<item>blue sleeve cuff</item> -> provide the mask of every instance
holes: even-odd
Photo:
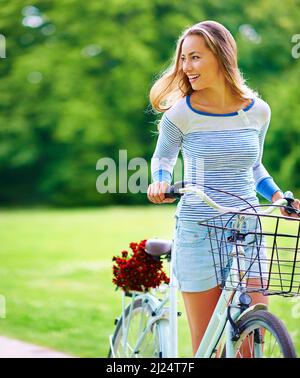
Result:
[[[153,173],[153,178],[154,182],[166,182],[170,184],[171,184],[172,180],[172,176],[171,173],[165,170],[160,169],[160,170],[157,171]]]
[[[272,177],[267,177],[260,181],[256,187],[256,191],[263,197],[269,201],[272,202],[272,198],[274,194],[278,191],[282,191],[280,189],[275,183]]]

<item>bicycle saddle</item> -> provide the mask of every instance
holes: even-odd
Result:
[[[171,252],[172,244],[172,240],[156,239],[148,239],[145,246],[145,251],[149,254],[153,256],[160,256],[168,254]]]

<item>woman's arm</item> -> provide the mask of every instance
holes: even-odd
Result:
[[[164,114],[160,122],[159,135],[155,151],[151,160],[151,171],[153,179],[153,183],[148,188],[147,194],[150,201],[154,203],[170,203],[175,201],[175,199],[166,199],[164,194],[168,189],[172,181],[172,177],[173,171],[178,155],[182,142],[182,137],[183,135],[179,128],[172,122],[168,118],[166,114]]]
[[[172,182],[172,178],[173,170],[177,160],[178,155],[182,142],[182,137],[183,135],[180,129],[172,122],[168,118],[166,114],[164,114],[160,122],[159,135],[155,151],[151,160],[151,171],[154,182],[162,182],[164,181],[170,183]]]
[[[266,103],[265,116],[265,120],[259,132],[259,154],[256,162],[253,167],[253,175],[255,182],[257,192],[266,199],[271,202],[274,194],[281,191],[280,189],[264,166],[262,162],[264,143],[267,131],[270,123],[271,115],[271,111],[270,107]]]

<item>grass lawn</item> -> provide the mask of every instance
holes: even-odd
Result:
[[[7,315],[5,319],[0,319],[0,334],[14,337],[82,357],[106,357],[109,348],[108,337],[112,333],[114,317],[119,316],[121,292],[115,292],[111,279],[112,256],[127,248],[130,241],[137,241],[151,237],[172,238],[175,205],[163,206],[125,207],[61,210],[53,209],[0,210],[0,295],[5,296],[7,304]],[[277,297],[271,299],[271,310],[283,320],[291,333],[300,356],[300,300]],[[190,338],[182,301],[180,300],[179,308],[184,314],[179,320],[180,357],[192,357]]]

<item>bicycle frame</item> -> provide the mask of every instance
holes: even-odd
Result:
[[[234,342],[232,339],[233,329],[228,319],[227,309],[230,303],[230,316],[234,322],[239,318],[242,313],[242,309],[239,305],[239,291],[223,289],[207,328],[202,340],[196,353],[194,358],[210,358],[212,354],[216,352],[215,348],[224,334],[225,326],[226,350],[226,357],[230,358],[234,357]],[[170,337],[170,357],[176,358],[178,356],[177,343],[177,311],[176,288],[177,284],[176,277],[172,274],[173,270],[172,261],[174,261],[174,250],[171,257],[171,278],[169,299],[170,301],[170,329],[169,333]],[[233,287],[232,282],[239,282],[242,287],[246,287],[246,276],[241,281],[238,271],[245,271],[245,255],[242,241],[237,246],[232,248],[232,264],[226,282],[225,287]],[[257,304],[247,308],[247,312],[251,311],[258,307],[266,309],[267,307],[263,304]],[[241,216],[238,225],[241,229],[245,217]]]
[[[239,294],[241,290],[240,291],[223,289],[215,309],[213,313],[203,338],[195,355],[196,358],[208,358],[218,351],[215,350],[224,335],[226,339],[226,357],[230,358],[234,357],[234,351],[233,328],[230,321],[228,321],[228,308],[230,305],[230,317],[234,324],[239,318],[247,312],[252,311],[258,308],[263,309],[268,309],[264,304],[257,304],[248,308],[245,312],[242,311],[239,301]],[[173,265],[175,258],[176,249],[172,248],[170,267],[170,276],[169,293],[161,302],[152,293],[133,294],[131,305],[129,310],[128,325],[130,322],[134,300],[140,299],[148,301],[155,310],[154,314],[141,334],[132,350],[132,356],[135,356],[137,350],[147,332],[150,330],[153,324],[167,318],[169,319],[168,352],[167,357],[178,358],[178,352],[177,293],[178,284],[177,280],[173,272]],[[231,282],[238,282],[242,287],[246,286],[246,277],[240,278],[238,272],[245,271],[245,258],[244,249],[242,243],[237,243],[235,253],[232,253],[232,264],[226,280],[225,287],[232,287]],[[189,191],[193,192],[201,198],[209,205],[224,214],[239,211],[239,209],[220,206],[213,201],[200,190],[194,187],[181,189],[181,193]],[[122,343],[125,352],[128,333],[128,328],[125,322],[125,293],[123,293],[122,306]],[[245,212],[239,216],[236,226],[239,230],[242,227],[245,216],[253,214]],[[274,203],[279,206],[288,204],[286,199],[280,199]],[[110,338],[110,344],[113,357],[115,356],[113,348],[112,335]],[[270,208],[260,213],[263,214],[268,214],[275,208]],[[166,311],[165,306],[169,301],[169,311]],[[256,355],[262,352],[258,349]]]
[[[209,358],[212,354],[216,352],[215,348],[220,340],[220,339],[226,326],[225,336],[226,334],[226,357],[230,358],[234,356],[234,344],[232,339],[233,329],[229,321],[227,324],[228,317],[227,310],[230,302],[230,314],[233,321],[236,321],[242,312],[239,303],[239,292],[237,291],[223,289],[207,328],[195,356],[197,358]],[[236,253],[233,257],[232,265],[225,286],[229,286],[231,281],[235,282],[239,282],[237,260],[236,254],[239,254],[239,262],[241,270],[245,271],[244,250],[243,246],[239,245],[238,244]],[[240,285],[245,286],[244,278]],[[253,306],[248,310],[251,310],[255,307]]]
[[[169,341],[168,339],[169,350],[168,357],[177,358],[178,354],[177,290],[178,284],[175,276],[173,273],[173,263],[175,250],[173,250],[171,256],[169,293],[161,302],[151,293],[144,293],[139,294],[133,293],[129,311],[127,324],[125,324],[125,293],[122,294],[122,316],[123,340],[122,338],[123,349],[125,352],[128,333],[127,325],[130,323],[133,306],[134,301],[141,299],[150,303],[152,308],[155,308],[155,314],[148,322],[146,327],[141,334],[132,350],[132,355],[128,357],[134,357],[136,351],[139,347],[144,337],[149,331],[154,323],[163,319],[169,318]],[[215,348],[223,335],[226,339],[226,358],[234,358],[234,342],[232,339],[233,329],[228,319],[227,309],[230,303],[230,313],[231,317],[234,322],[238,319],[242,312],[239,303],[239,296],[240,292],[232,290],[227,290],[223,289],[215,309],[202,340],[196,353],[194,358],[210,358],[212,354],[216,352]],[[233,286],[229,283],[239,281],[238,272],[238,264],[236,255],[239,254],[239,260],[240,270],[245,271],[244,250],[243,245],[238,245],[233,255],[232,264],[226,282],[226,286]],[[252,311],[258,306],[265,308],[267,307],[262,304],[249,307],[246,311]],[[110,345],[114,358],[113,344],[111,335],[110,340]],[[165,305],[169,302],[169,311],[166,312]],[[245,276],[241,282],[241,286],[245,286]]]
[[[246,286],[246,275],[238,272],[245,272],[245,254],[242,241],[235,241],[231,252],[232,258],[232,263],[225,284],[204,335],[194,358],[209,358],[219,350],[217,350],[224,337],[226,340],[226,357],[231,358],[235,357],[234,349],[235,345],[235,341],[233,336],[236,329],[234,326],[245,314],[255,310],[267,309],[266,305],[260,303],[249,307],[247,306],[242,308],[240,301],[240,294]],[[169,320],[168,335],[168,349],[166,357],[178,358],[178,353],[177,294],[178,282],[173,272],[176,249],[172,248],[170,267],[170,277],[169,292],[163,300],[156,298],[155,294],[147,293],[133,293],[128,315],[126,313],[125,298],[126,294],[123,291],[122,306],[122,316],[120,320],[122,321],[122,340],[123,352],[125,352],[127,346],[128,330],[132,314],[134,301],[140,299],[145,303],[149,303],[152,311],[152,316],[144,329],[140,334],[136,343],[132,348],[130,357],[135,357],[138,353],[139,347],[145,336],[148,332],[152,330],[152,326],[157,322],[163,321],[163,327],[167,327],[167,319]],[[220,214],[224,214],[241,211],[240,209],[220,206],[216,203],[201,190],[192,185],[178,190],[180,193],[191,192],[197,195],[211,207],[217,210]],[[286,192],[285,198],[278,200],[270,207],[256,215],[267,215],[274,211],[275,206],[289,206],[292,196],[291,192]],[[254,214],[250,211],[245,211],[236,218],[235,229],[241,230],[246,216]],[[256,356],[261,356],[262,352],[260,343],[255,343],[254,347]],[[115,353],[113,343],[113,336],[110,336],[110,344],[112,356],[115,357]],[[169,301],[169,311],[165,306]],[[125,324],[126,314],[128,317],[127,324]]]

